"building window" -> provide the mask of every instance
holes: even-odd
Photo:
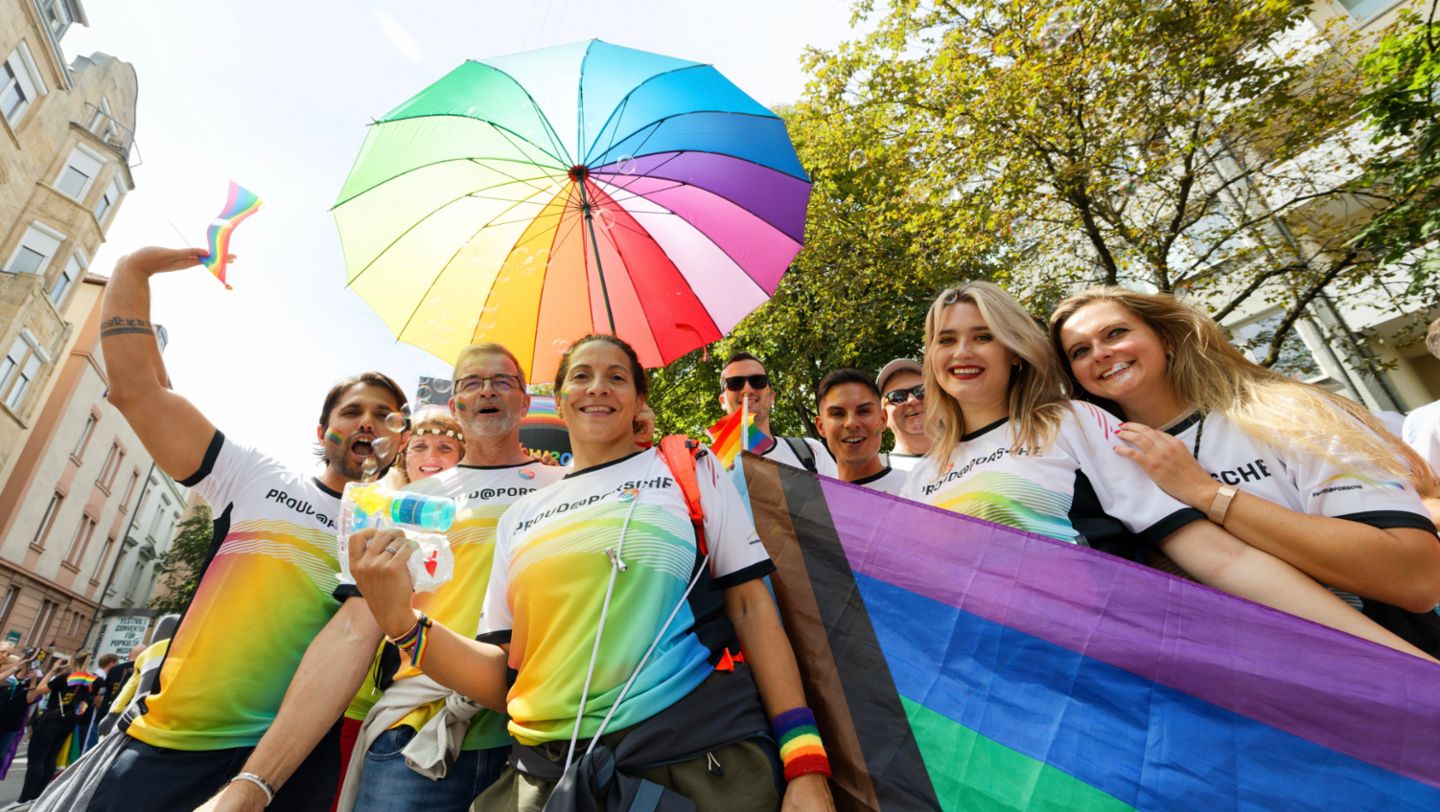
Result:
[[[42,364],[48,363],[49,358],[30,333],[26,330],[22,329],[20,334],[12,344],[3,360],[0,360],[0,396],[7,407],[13,412],[18,412],[31,383],[35,380]]]
[[[18,246],[5,266],[5,270],[14,273],[28,273],[43,274],[50,260],[57,252],[66,236],[38,223],[32,223],[27,229]]]
[[[126,189],[122,180],[118,174],[110,180],[110,181],[96,206],[95,215],[97,220],[104,224],[106,217],[123,195]]]
[[[8,56],[0,69],[0,112],[12,127],[18,124],[32,103],[47,91],[26,43],[22,42]]]
[[[55,185],[58,190],[78,201],[83,201],[91,186],[104,164],[104,159],[82,145],[77,145],[72,152]]]
[[[97,521],[87,514],[82,516],[80,523],[77,529],[70,548],[65,558],[65,562],[73,567],[77,566],[82,559],[97,525]]]
[[[20,590],[18,586],[9,585],[4,593],[3,597],[0,597],[0,629],[4,628],[17,600]]]
[[[91,584],[98,584],[105,565],[115,545],[116,541],[115,537],[112,536],[107,538],[102,549],[102,553],[97,562],[90,578]]]
[[[1396,0],[1338,0],[1339,4],[1346,10],[1351,17],[1357,20],[1365,20],[1375,16],[1396,4]]]
[[[39,524],[31,543],[35,547],[42,548],[50,530],[53,526],[66,496],[57,490],[53,495]]]
[[[61,38],[73,19],[69,9],[63,0],[39,0],[43,18],[57,40]]]
[[[97,483],[108,495],[116,476],[123,463],[125,452],[117,441],[113,444],[97,479]]]
[[[83,255],[76,251],[70,258],[57,276],[48,294],[50,301],[58,308],[62,306],[65,295],[70,289],[73,283],[82,273],[86,265]]]
[[[1313,382],[1324,374],[1299,332],[1297,322],[1283,341],[1277,361],[1271,368],[1275,371],[1299,380]],[[1276,330],[1283,318],[1283,312],[1275,311],[1232,329],[1235,345],[1256,363],[1260,363],[1267,355]]]
[[[161,495],[159,504],[156,509],[148,530],[146,534],[147,539],[152,542],[164,540],[164,536],[160,535],[162,523],[165,519],[171,508],[170,501],[167,496]],[[169,523],[166,523],[166,531],[168,532]]]
[[[121,501],[118,507],[121,512],[128,512],[130,499],[134,494],[135,488],[138,482],[139,474],[138,468],[133,470]]]
[[[83,459],[83,455],[93,434],[95,428],[98,422],[98,415],[92,411],[88,416],[84,427],[71,456],[77,459]]]
[[[30,644],[39,647],[44,646],[51,622],[58,607],[56,602],[48,600],[43,600],[41,609],[37,614],[30,633]]]

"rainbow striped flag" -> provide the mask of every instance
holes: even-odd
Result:
[[[754,417],[748,413],[748,405],[742,401],[742,408],[718,421],[706,430],[711,440],[712,451],[726,467],[730,467],[741,452],[758,448],[763,441],[764,435],[755,425]]]
[[[98,677],[92,674],[81,672],[72,672],[67,679],[67,686],[72,688],[83,686],[88,687],[92,686],[98,681]]]
[[[210,225],[207,231],[208,254],[202,263],[229,290],[233,288],[226,280],[226,268],[228,263],[229,243],[232,233],[241,222],[258,211],[264,201],[231,180],[225,206]]]
[[[1440,666],[1096,551],[932,508],[751,457],[742,464],[758,530],[778,568],[772,582],[831,758],[837,807],[843,810],[1229,810],[1440,809]]]

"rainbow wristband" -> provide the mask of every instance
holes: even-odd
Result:
[[[419,668],[429,641],[429,631],[433,622],[421,612],[415,626],[408,632],[400,638],[392,639],[391,642],[401,651],[409,654],[412,665]]]
[[[831,770],[827,754],[817,728],[814,716],[810,709],[802,706],[780,714],[771,720],[772,730],[778,743],[786,780],[790,781],[802,775],[816,772],[830,777]]]

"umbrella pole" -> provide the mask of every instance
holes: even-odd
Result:
[[[593,223],[592,211],[585,188],[585,177],[579,181],[580,191],[585,222],[591,243],[604,302],[611,335],[617,335],[611,306],[606,285]]]

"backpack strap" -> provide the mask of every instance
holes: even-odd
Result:
[[[810,446],[803,438],[789,437],[782,437],[805,469],[813,473],[818,473],[818,470],[814,453]]]
[[[668,466],[682,492],[692,524],[695,530],[697,545],[702,557],[708,554],[708,545],[705,538],[703,523],[704,518],[697,472],[696,456],[702,448],[699,444],[684,435],[670,435],[663,438],[658,445],[659,454]]]

